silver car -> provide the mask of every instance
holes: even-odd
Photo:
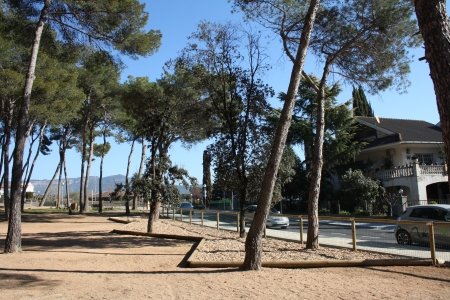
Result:
[[[266,223],[266,227],[286,229],[289,225],[289,220],[287,217],[281,216],[273,216],[269,215]],[[250,223],[252,222],[254,217],[254,213],[256,212],[257,205],[250,205],[245,208],[245,219],[246,223]],[[273,208],[271,208],[269,213],[272,214],[279,214],[280,212]]]
[[[419,221],[421,223],[413,224],[398,224],[395,233],[398,244],[411,245],[412,243],[425,244],[429,244],[429,231],[426,222],[449,222],[448,226],[434,226],[435,243],[438,245],[444,246],[445,248],[450,247],[450,205],[440,204],[432,204],[430,205],[421,205],[408,207],[398,219],[399,220]]]

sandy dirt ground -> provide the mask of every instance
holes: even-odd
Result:
[[[197,269],[187,268],[186,260],[194,246],[192,242],[135,236],[111,234],[112,229],[130,228],[131,226],[108,221],[109,215],[70,216],[66,214],[47,215],[24,215],[22,225],[22,254],[0,254],[0,299],[242,299],[428,299],[450,299],[450,267],[376,267],[354,268],[286,269],[265,268],[261,271],[243,271],[236,269]],[[3,250],[7,227],[7,222],[0,222],[0,246]]]

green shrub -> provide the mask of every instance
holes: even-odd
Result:
[[[339,215],[351,215],[351,213],[345,210],[341,210],[339,213]]]
[[[354,214],[356,216],[371,216],[371,215],[370,211],[366,210],[368,211],[362,210],[357,210],[359,211],[355,211]]]
[[[430,201],[429,204],[439,204],[435,201]]]
[[[318,215],[323,215],[330,214],[330,210],[325,208],[321,209],[320,209],[318,213],[320,214]]]

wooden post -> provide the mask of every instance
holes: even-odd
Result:
[[[204,224],[204,213],[202,209],[201,214],[201,225],[203,228]]]
[[[219,212],[216,212],[217,227],[217,230],[221,229],[219,227]]]
[[[353,251],[357,251],[356,242],[356,223],[354,218],[349,219],[351,220],[352,233],[352,237]]]
[[[301,216],[299,216],[300,233],[300,242],[303,246],[303,220]]]
[[[180,222],[184,221],[183,220],[182,215],[182,209],[180,209]]]
[[[172,212],[173,220],[175,220],[175,210],[176,209],[172,208]]]
[[[435,245],[434,228],[434,224],[433,222],[429,222],[428,224],[427,222],[429,234],[430,246],[431,258],[434,265],[436,265],[436,252]]]
[[[239,213],[236,213],[236,225],[237,231],[239,234]]]
[[[264,238],[268,237],[267,236],[266,229],[267,229],[265,225],[264,228]]]
[[[190,210],[189,213],[190,221],[190,225],[192,225],[192,210]]]

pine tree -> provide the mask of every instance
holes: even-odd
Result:
[[[370,103],[368,102],[363,89],[361,85],[360,85],[357,90],[354,86],[352,93],[354,116],[359,116],[374,117],[374,113]]]

